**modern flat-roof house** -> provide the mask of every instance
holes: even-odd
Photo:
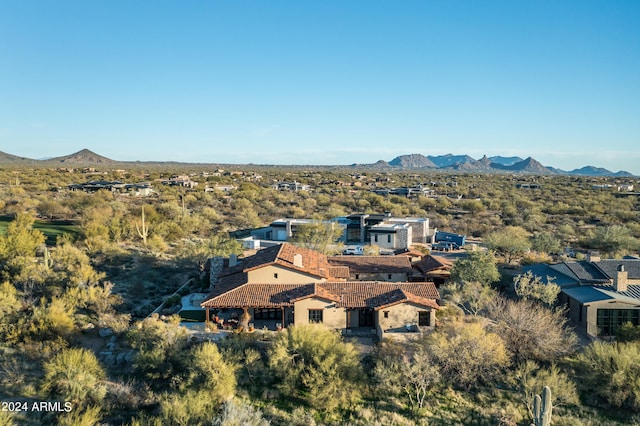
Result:
[[[606,338],[615,336],[617,328],[624,323],[629,322],[635,325],[640,325],[640,259],[609,259],[601,260],[595,258],[587,261],[567,262],[552,265],[538,264],[525,267],[524,271],[530,271],[547,283],[550,279],[561,287],[561,292],[558,298],[559,303],[567,307],[570,318],[577,326],[591,336]]]
[[[299,226],[316,223],[319,221],[312,219],[304,219],[282,218],[273,221],[269,226],[256,229],[251,232],[251,236],[255,239],[274,241],[283,242],[288,241],[296,235]],[[325,223],[338,227],[342,225],[329,221],[324,222]]]
[[[376,245],[381,248],[395,251],[408,249],[412,245],[416,243],[426,243],[430,238],[429,218],[398,218],[392,217],[388,214],[354,214],[345,217],[341,217],[324,222],[344,229],[341,241],[347,244]],[[273,221],[269,226],[250,231],[253,239],[283,242],[288,241],[296,235],[297,229],[300,225],[315,223],[318,221],[313,219],[281,218]]]
[[[257,251],[255,255],[242,259],[231,258],[228,262],[220,258],[213,259],[211,263],[211,291],[201,305],[206,311],[207,322],[211,319],[211,310],[222,316],[238,316],[243,312],[247,312],[256,328],[275,329],[293,324],[303,324],[318,322],[347,334],[352,331],[364,331],[382,338],[391,333],[430,329],[435,326],[435,312],[438,308],[439,294],[433,282],[407,282],[403,273],[411,273],[409,264],[402,266],[390,264],[387,274],[380,265],[377,272],[368,271],[362,280],[351,280],[355,273],[349,270],[354,265],[330,259],[318,252],[284,243]],[[401,281],[368,280],[377,273],[384,277],[389,275],[405,279]]]

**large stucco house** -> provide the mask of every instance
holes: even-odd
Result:
[[[525,272],[529,271],[546,282],[551,281],[560,286],[561,290],[557,301],[567,308],[569,317],[575,325],[591,336],[605,338],[615,336],[617,328],[627,322],[640,326],[640,259],[601,259],[593,255],[585,261],[569,262],[549,265],[545,264],[532,265],[524,268]]]
[[[260,250],[255,255],[242,259],[211,259],[211,291],[201,305],[206,310],[206,319],[210,322],[212,315],[231,316],[247,312],[256,328],[275,329],[293,324],[303,324],[318,322],[347,334],[354,331],[372,333],[383,339],[387,334],[428,329],[435,326],[435,314],[440,296],[433,282],[407,282],[411,269],[407,258],[391,261],[391,257],[379,257],[381,265],[387,265],[389,269],[385,272],[383,266],[376,265],[376,270],[355,272],[351,270],[353,264],[341,262],[342,257],[330,258],[317,252],[285,243]],[[360,274],[362,279],[353,279]],[[369,259],[370,264],[376,263]]]

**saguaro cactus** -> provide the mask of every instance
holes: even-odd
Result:
[[[45,246],[43,250],[44,261],[44,265],[47,270],[51,268],[53,266],[53,262],[50,256],[50,254],[49,249]]]
[[[141,226],[138,226],[138,223],[135,224],[138,235],[142,238],[143,242],[143,245],[146,246],[147,244],[147,239],[149,232],[148,226],[146,224],[145,219],[144,206],[142,207],[141,218]]]
[[[542,393],[542,396],[538,395],[535,395],[533,403],[533,422],[532,426],[550,426],[551,422],[552,408],[551,395],[551,391],[549,387],[545,386]]]

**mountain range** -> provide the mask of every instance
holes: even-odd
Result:
[[[567,171],[552,167],[547,167],[531,157],[525,158],[496,156],[490,157],[484,156],[477,161],[468,155],[456,155],[450,154],[435,156],[425,156],[421,154],[400,155],[388,162],[381,160],[373,164],[358,164],[352,166],[381,168],[385,167],[394,168],[430,170],[447,170],[474,173],[511,173],[545,175],[555,175],[560,174],[567,175],[633,177],[631,173],[624,171],[613,172],[606,169],[592,166],[587,166],[577,169]]]
[[[385,169],[403,169],[457,171],[471,173],[505,173],[551,175],[561,174],[566,175],[632,177],[631,173],[624,171],[613,172],[600,167],[588,166],[568,171],[546,166],[531,157],[525,158],[496,156],[490,157],[484,156],[477,160],[468,155],[456,155],[450,154],[435,156],[425,156],[421,154],[410,154],[397,156],[389,162],[380,160],[372,164],[354,164],[350,167]],[[33,165],[88,166],[126,164],[162,164],[163,162],[131,162],[113,160],[95,153],[86,148],[70,155],[38,160],[17,156],[0,151],[0,165]],[[166,164],[177,164],[173,162],[164,162]]]

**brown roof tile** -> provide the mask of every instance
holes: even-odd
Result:
[[[422,259],[414,264],[417,269],[424,273],[440,269],[450,270],[452,267],[452,262],[442,257],[438,256],[429,255],[425,255]]]
[[[331,265],[336,266],[348,267],[351,273],[402,273],[409,274],[412,272],[410,259],[406,256],[332,256],[327,259]]]
[[[437,301],[440,297],[435,285],[431,282],[413,283],[399,283],[371,281],[367,282],[345,282],[318,282],[310,284],[258,284],[248,283],[209,298],[202,303],[203,307],[223,308],[238,307],[257,307],[268,308],[290,306],[297,301],[310,297],[318,297],[336,302],[337,306],[348,308],[367,308],[380,309],[400,303],[409,302],[438,309]]]
[[[239,263],[222,271],[221,277],[232,275],[242,272],[246,272],[266,266],[275,264],[325,279],[332,278],[332,267],[328,262],[326,256],[318,252],[304,248],[298,247],[288,243],[278,245],[259,250],[255,255],[242,259]],[[294,265],[294,256],[299,253],[302,257],[302,267]]]

